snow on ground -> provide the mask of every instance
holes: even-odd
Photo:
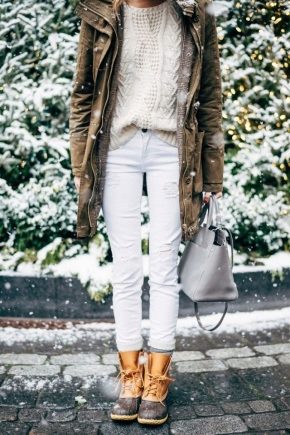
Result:
[[[227,313],[222,325],[213,333],[216,334],[222,333],[253,332],[273,329],[289,325],[290,327],[290,307],[273,310],[260,310],[249,312],[243,312]],[[177,334],[185,336],[197,335],[203,332],[198,328],[196,320],[191,317],[178,319],[177,330]],[[219,319],[221,314],[213,314],[211,315],[202,316],[203,325],[214,325]]]
[[[12,347],[16,343],[22,343],[34,341],[47,342],[55,342],[55,349],[60,348],[65,344],[73,344],[84,338],[89,339],[100,339],[105,340],[111,338],[114,331],[114,323],[92,322],[74,325],[70,322],[66,322],[67,329],[55,329],[55,330],[39,328],[22,329],[10,327],[0,327],[0,342]],[[228,313],[222,325],[212,334],[229,333],[237,333],[263,331],[290,325],[290,307],[280,309],[260,311]],[[178,336],[195,336],[206,333],[199,328],[194,317],[178,318],[177,329]],[[203,316],[202,319],[205,325],[215,324],[221,314],[213,314],[211,315]],[[148,331],[150,324],[149,319],[143,319],[142,324],[144,335],[148,335]]]

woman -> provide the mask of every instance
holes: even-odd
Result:
[[[79,195],[77,226],[77,238],[91,237],[97,232],[97,218],[102,207],[113,257],[112,283],[113,287],[113,305],[116,328],[116,341],[120,365],[121,392],[112,409],[111,418],[115,420],[132,420],[137,418],[139,423],[156,425],[164,423],[168,417],[166,399],[171,378],[169,372],[172,356],[175,346],[175,332],[178,313],[179,291],[177,280],[177,261],[180,242],[188,240],[198,229],[198,216],[203,202],[207,202],[212,192],[218,197],[222,196],[223,183],[224,143],[221,121],[222,99],[219,54],[215,18],[208,8],[210,2],[185,0],[104,0],[83,0],[76,6],[76,12],[81,18],[81,23],[76,72],[71,101],[70,124],[70,145],[73,175]],[[143,281],[142,266],[140,207],[143,188],[143,174],[146,174],[146,191],[148,196],[150,220],[149,251],[150,316],[150,334],[147,358],[143,360],[143,340],[141,334],[141,290]]]

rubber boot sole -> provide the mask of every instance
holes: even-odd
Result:
[[[127,421],[135,420],[137,418],[138,414],[129,415],[125,415],[111,414],[110,416],[112,420]]]
[[[137,419],[138,423],[142,424],[153,425],[160,425],[167,421],[168,417],[168,413],[163,419],[146,419],[138,417]]]

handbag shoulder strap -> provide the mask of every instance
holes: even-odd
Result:
[[[210,328],[205,328],[202,323],[200,317],[198,309],[198,303],[196,302],[194,302],[195,315],[198,323],[199,325],[203,330],[211,332],[218,328],[221,324],[227,312],[228,308],[228,304],[229,303],[225,302],[225,306],[224,311],[220,319],[216,325]]]

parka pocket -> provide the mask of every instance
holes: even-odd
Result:
[[[202,149],[202,145],[205,132],[204,130],[197,130],[195,134],[195,147],[193,155],[193,192],[202,192],[203,186],[202,160],[201,159]]]

